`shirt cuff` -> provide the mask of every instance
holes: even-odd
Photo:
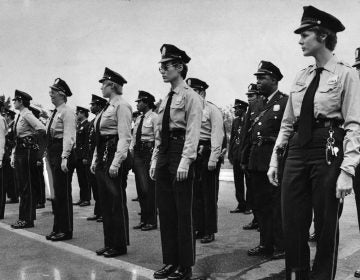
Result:
[[[183,168],[181,169],[189,170],[189,167],[193,160],[190,160],[192,159],[182,157],[179,164],[178,168]]]
[[[340,169],[354,177],[355,175],[355,167],[351,165],[347,164],[345,164],[347,163],[343,161],[342,165],[341,165]]]
[[[151,168],[155,168],[154,169],[156,168],[157,160],[152,160],[151,163]]]

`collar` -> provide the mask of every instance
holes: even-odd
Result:
[[[121,97],[121,95],[117,95],[115,96],[110,100],[109,98],[109,104],[113,106],[117,101],[118,103],[118,101]]]
[[[153,111],[151,108],[144,116],[144,118],[148,118],[152,113]]]
[[[335,68],[339,61],[335,54],[333,55],[331,59],[325,64],[323,68],[328,71],[332,73],[335,73]],[[310,66],[310,68],[309,72],[311,73],[317,68],[316,64],[314,64]]]
[[[65,108],[66,104],[65,102],[63,103],[57,107],[56,106],[57,111],[61,110],[61,109]]]
[[[177,88],[170,90],[172,91],[176,94],[179,94],[183,88],[187,89],[189,88],[187,84],[186,84],[184,80],[176,87]]]
[[[270,95],[267,99],[268,99],[267,103],[271,102],[270,101],[275,95],[279,90],[278,89]]]
[[[29,112],[31,111],[26,107],[24,107],[23,110],[22,110],[19,112],[20,116],[23,116]]]

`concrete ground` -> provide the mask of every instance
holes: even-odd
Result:
[[[73,280],[152,279],[152,272],[162,266],[160,235],[159,230],[144,232],[131,228],[139,222],[139,207],[137,202],[130,201],[136,196],[134,177],[130,175],[127,190],[130,221],[130,239],[131,244],[128,249],[128,254],[114,259],[108,259],[96,256],[94,251],[103,246],[102,223],[86,221],[86,217],[92,214],[93,206],[85,207],[74,206],[74,239],[64,242],[56,242],[46,241],[44,236],[51,231],[53,217],[51,213],[51,204],[47,202],[46,208],[37,211],[38,215],[34,228],[26,230],[12,230],[9,225],[17,220],[18,204],[6,204],[5,219],[0,222],[0,280]],[[197,260],[194,270],[194,279],[232,279],[247,280],[284,279],[284,260],[272,261],[268,259],[247,256],[247,250],[258,244],[259,235],[257,231],[242,231],[242,226],[251,221],[252,215],[230,214],[229,210],[235,207],[234,189],[230,170],[222,170],[221,177],[226,181],[221,181],[219,197],[219,232],[216,236],[216,241],[206,245],[197,243]],[[360,235],[358,229],[354,196],[346,197],[344,210],[340,224],[341,231],[337,280],[354,279],[353,274],[354,270],[360,267]],[[73,200],[78,201],[78,187],[76,175],[74,175],[73,186]],[[312,256],[315,250],[312,243]]]

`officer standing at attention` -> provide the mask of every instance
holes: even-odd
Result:
[[[157,114],[152,110],[156,109],[154,96],[146,91],[139,91],[137,102],[137,110],[142,113],[137,119],[134,126],[132,139],[130,147],[130,151],[134,158],[133,168],[135,175],[136,186],[141,210],[141,220],[139,224],[133,227],[135,229],[140,229],[143,231],[149,231],[157,228],[157,212],[155,192],[155,182],[150,177],[150,172],[149,174],[152,154],[155,142],[155,135],[157,120]]]
[[[41,141],[45,133],[45,127],[33,114],[29,109],[31,97],[30,95],[22,91],[16,90],[14,100],[14,108],[19,111],[14,126],[15,146],[13,149],[11,157],[11,165],[15,170],[15,176],[18,184],[20,196],[19,215],[19,220],[10,226],[15,229],[34,227],[34,221],[36,218],[36,207],[37,203],[36,184],[37,167],[36,163],[39,158],[42,158],[44,150],[44,141]]]
[[[283,77],[278,67],[272,63],[267,61],[261,61],[255,74],[257,78],[257,87],[263,98],[253,102],[250,106],[246,116],[246,124],[244,129],[250,133],[249,139],[251,146],[247,157],[242,160],[242,164],[247,165],[251,178],[251,188],[254,200],[254,206],[259,225],[260,233],[260,244],[248,251],[248,255],[253,256],[272,256],[272,258],[279,258],[284,257],[280,202],[281,198],[280,188],[272,186],[269,181],[267,175],[267,171],[275,141],[280,129],[281,120],[283,115],[288,98],[278,90],[278,83]]]
[[[75,151],[76,159],[76,169],[77,175],[80,191],[80,197],[78,201],[72,205],[78,205],[82,207],[90,205],[91,195],[91,191],[90,186],[88,180],[88,171],[90,167],[88,161],[86,151],[88,150],[85,148],[88,144],[88,134],[89,124],[88,119],[89,109],[78,106],[76,108],[77,121],[77,125],[76,130],[77,130]]]
[[[248,103],[250,104],[251,103],[259,98],[262,98],[259,95],[258,89],[257,88],[257,84],[252,83],[248,86],[248,90],[246,94],[248,99]]]
[[[52,232],[46,236],[46,240],[57,241],[72,239],[73,233],[73,217],[72,194],[72,177],[75,163],[73,149],[76,139],[76,127],[75,112],[66,103],[68,97],[72,96],[72,92],[67,84],[64,80],[57,78],[51,87],[50,94],[51,101],[55,107],[47,125],[47,150],[46,154],[53,180],[54,197],[53,204],[54,222]]]
[[[151,178],[156,179],[156,192],[159,211],[160,227],[164,267],[154,273],[156,279],[168,279],[172,280],[189,279],[192,274],[192,267],[195,262],[195,244],[192,213],[193,199],[194,162],[196,158],[202,117],[203,103],[199,95],[195,92],[184,82],[188,69],[187,64],[191,58],[182,50],[173,45],[165,44],[160,49],[162,57],[160,61],[161,65],[159,70],[165,83],[171,83],[171,89],[169,93],[164,99],[159,107],[158,128],[156,135],[156,144],[153,154],[150,172]]]
[[[230,211],[230,213],[244,213],[247,209],[245,197],[244,172],[241,168],[239,155],[240,155],[239,149],[241,145],[241,134],[244,133],[242,130],[245,120],[245,116],[248,105],[249,104],[239,99],[235,99],[234,109],[235,111],[235,117],[232,124],[230,139],[228,158],[230,162],[233,166],[234,182],[235,186],[235,194],[238,204],[235,209]]]
[[[339,230],[338,223],[342,210],[342,199],[352,191],[352,181],[355,174],[355,169],[360,160],[360,94],[360,83],[358,75],[350,65],[339,60],[333,53],[337,40],[336,33],[345,29],[342,23],[333,16],[312,6],[306,6],[301,20],[301,26],[294,32],[300,35],[299,43],[305,56],[311,56],[315,58],[315,64],[311,65],[300,71],[296,77],[290,93],[289,100],[282,120],[281,129],[274,148],[268,173],[269,179],[274,185],[278,185],[278,167],[277,151],[288,144],[288,155],[286,159],[282,182],[282,198],[283,222],[286,256],[286,279],[304,279],[331,280],[335,278],[337,261]],[[311,272],[310,271],[310,253],[308,241],[313,209],[314,213],[317,241],[316,253]]]
[[[88,181],[93,193],[93,198],[95,201],[94,211],[94,215],[87,218],[87,220],[92,221],[102,222],[102,214],[99,196],[98,191],[98,186],[97,181],[95,175],[91,172],[89,167],[88,171]],[[96,146],[96,142],[95,127],[94,123],[96,118],[95,118],[90,121],[88,128],[87,137],[87,143],[89,143],[85,145],[85,152],[87,156],[87,162],[90,164],[92,160],[94,151]],[[107,105],[107,100],[103,98],[93,94],[92,99],[90,105],[90,109],[91,113],[97,116],[103,109]]]
[[[126,166],[125,161],[127,157],[131,139],[131,131],[132,109],[128,102],[122,97],[123,91],[123,85],[128,82],[119,74],[106,67],[105,69],[104,76],[98,81],[103,84],[101,88],[104,99],[108,97],[109,101],[100,114],[98,114],[95,121],[96,145],[91,166],[91,170],[97,178],[99,195],[103,217],[104,240],[105,246],[96,251],[97,255],[102,255],[105,257],[114,257],[126,254],[129,243],[129,227],[128,214],[126,202],[126,182],[123,178]]]
[[[222,150],[222,146],[224,138],[224,126],[222,114],[218,107],[210,102],[205,100],[206,94],[206,90],[209,86],[205,82],[195,78],[188,78],[185,82],[203,99],[204,107],[202,114],[202,121],[200,133],[200,139],[198,147],[198,154],[195,163],[194,205],[194,227],[197,232],[197,237],[201,239],[201,243],[209,243],[215,240],[215,234],[218,230],[217,223],[217,206],[219,186],[219,176],[221,164],[220,158]]]
[[[5,153],[5,145],[6,139],[5,139],[8,132],[8,128],[7,123],[1,113],[0,116],[0,219],[4,219],[4,215],[6,198],[6,192],[4,182],[4,180],[3,157]],[[4,104],[2,100],[0,102],[0,112],[4,111],[3,110]]]

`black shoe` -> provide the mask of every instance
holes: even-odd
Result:
[[[52,241],[59,241],[68,240],[72,239],[72,232],[67,232],[69,233],[58,233],[54,235],[49,239]]]
[[[202,232],[198,231],[196,231],[195,235],[195,239],[201,239],[205,236],[204,235]]]
[[[106,251],[110,250],[110,247],[106,247],[99,249],[95,251],[98,256],[99,254],[99,256],[104,254]]]
[[[36,209],[41,209],[45,208],[45,204],[38,203],[36,207]]]
[[[154,272],[153,277],[156,279],[165,279],[174,272],[175,272],[177,267],[175,265],[169,264],[170,265],[166,265],[160,269]]]
[[[90,201],[83,201],[78,205],[81,207],[90,206],[90,204],[91,206]]]
[[[95,221],[100,218],[99,216],[95,215],[91,216],[86,218],[88,219],[86,220],[91,221]]]
[[[110,249],[104,252],[103,255],[103,256],[107,258],[111,258],[126,254],[127,254],[127,248],[121,249],[121,250],[110,248]]]
[[[83,202],[80,200],[74,203],[72,204],[75,205],[79,205]]]
[[[103,217],[101,215],[96,221],[100,223],[103,222]]]
[[[144,231],[148,231],[157,229],[157,225],[155,224],[145,224],[142,228],[141,226],[141,230]]]
[[[33,221],[26,221],[20,220],[18,221],[14,224],[13,224],[10,226],[14,229],[16,229],[30,228],[34,227],[34,225]]]
[[[313,234],[310,234],[308,241],[311,242],[317,242],[317,238],[315,232],[311,233]]]
[[[206,243],[210,243],[214,241],[215,239],[215,234],[208,234],[206,235],[202,238],[200,242],[204,244]]]
[[[187,280],[191,278],[192,274],[192,268],[190,267],[183,267],[179,266],[176,271],[169,275],[167,279],[170,280]]]
[[[139,201],[138,197],[134,198],[133,197],[132,201]]]
[[[354,274],[354,277],[359,278],[360,278],[360,269],[358,270],[356,270]]]
[[[257,222],[251,221],[253,222],[251,222],[248,224],[244,226],[243,227],[244,230],[255,230],[259,228],[259,226]]]
[[[285,251],[282,249],[275,249],[271,257],[271,259],[277,260],[275,259],[281,259],[285,258]]]
[[[7,201],[6,199],[6,204],[12,204],[19,203],[19,199],[8,199]]]
[[[244,208],[246,207],[238,207],[233,210],[230,210],[230,213],[244,213],[246,209]]]
[[[56,235],[57,233],[53,231],[54,232],[52,232],[44,237],[46,237],[46,240],[51,240],[52,236]]]
[[[145,223],[141,222],[139,224],[133,227],[133,229],[143,229],[141,228],[145,226]]]
[[[264,246],[260,245],[256,247],[248,250],[248,255],[251,256],[264,256],[268,257],[272,255],[273,254],[273,250],[267,248]]]

